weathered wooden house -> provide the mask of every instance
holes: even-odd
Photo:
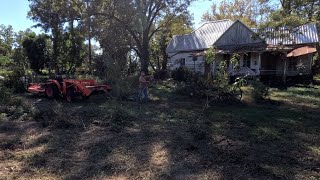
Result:
[[[205,69],[204,57],[207,50],[213,46],[217,48],[217,54],[211,68],[212,73],[214,74],[219,63],[223,60],[227,61],[229,73],[232,76],[244,75],[263,76],[279,76],[283,77],[301,75],[311,75],[312,58],[316,52],[316,47],[319,42],[316,24],[307,24],[299,27],[293,32],[289,34],[285,28],[282,28],[281,31],[268,30],[271,35],[266,38],[258,37],[255,29],[251,29],[239,20],[234,22],[230,20],[219,20],[205,23],[200,27],[189,34],[184,35],[174,36],[167,48],[168,58],[168,67],[172,70],[181,66],[184,66],[196,72],[204,73]],[[230,63],[230,57],[235,53],[240,54],[239,64],[239,68],[234,68],[234,64]]]

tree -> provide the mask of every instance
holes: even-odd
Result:
[[[29,66],[29,62],[25,52],[25,50],[23,47],[23,41],[28,38],[35,38],[36,36],[36,34],[29,28],[24,31],[20,31],[14,34],[14,47],[13,52],[11,57],[15,66],[23,67],[23,69],[27,69]]]
[[[29,60],[30,66],[31,69],[40,74],[41,74],[41,70],[48,66],[50,62],[50,38],[46,35],[39,35],[34,38],[28,38],[23,41],[23,47]]]
[[[265,37],[269,37],[270,35],[267,29],[272,28],[276,30],[282,27],[286,27],[287,32],[277,35],[280,36],[286,36],[292,33],[301,33],[296,31],[298,26],[312,22],[316,23],[319,30],[320,26],[320,2],[316,0],[279,0],[281,8],[271,13],[266,22],[262,23],[259,27],[259,31],[258,31],[260,35]],[[319,44],[317,47],[319,56],[320,54],[320,49]],[[274,36],[274,32],[270,34]],[[318,36],[320,33],[318,30]]]
[[[30,10],[28,14],[29,18],[39,23],[34,26],[40,27],[46,31],[44,32],[51,32],[52,36],[53,48],[53,58],[52,56],[53,61],[52,65],[56,68],[56,73],[59,73],[59,56],[61,55],[61,51],[63,39],[63,28],[65,23],[69,22],[70,32],[71,30],[71,37],[73,34],[74,22],[81,20],[82,15],[81,12],[81,8],[85,5],[83,1],[63,0],[45,0],[47,1],[39,0],[28,0],[30,3]],[[75,42],[73,41],[73,47],[75,47]],[[82,23],[77,23],[80,25]]]
[[[156,67],[156,70],[166,70],[167,68],[167,56],[166,49],[171,39],[174,35],[181,35],[191,33],[193,29],[192,26],[192,18],[190,14],[189,13],[185,13],[178,16],[170,17],[167,17],[173,15],[169,15],[166,17],[159,23],[166,23],[168,18],[169,19],[173,19],[171,23],[164,27],[163,30],[155,34],[155,36],[151,41],[150,54],[150,61],[157,66],[153,65],[152,66],[152,67]]]
[[[14,39],[14,34],[12,26],[10,25],[6,27],[5,25],[0,25],[0,54],[2,54],[4,56],[10,56],[10,53],[11,55]]]
[[[126,30],[135,43],[132,47],[136,52],[140,59],[141,67],[144,71],[148,72],[149,61],[150,57],[150,42],[156,33],[162,30],[166,25],[170,24],[173,19],[168,19],[167,23],[160,24],[159,22],[167,15],[172,14],[178,15],[187,11],[187,8],[192,0],[125,0],[120,2],[113,0],[98,0],[93,3],[94,5],[94,16],[101,16],[105,18],[105,20],[110,21],[117,24],[118,27]]]
[[[62,58],[59,61],[66,73],[69,74],[70,72],[74,72],[77,67],[80,67],[84,60],[86,56],[86,51],[84,42],[85,38],[81,33],[79,29],[74,29],[74,28],[69,32],[65,32],[62,36],[62,40],[63,40],[62,44],[61,55],[58,57]]]
[[[212,21],[225,19],[229,19],[234,21],[239,19],[240,20],[250,27],[254,27],[256,26],[264,20],[265,20],[272,10],[272,7],[268,0],[234,0],[230,1],[224,0],[218,5],[214,3],[211,8],[211,12],[207,12],[202,16],[202,20],[205,21]]]

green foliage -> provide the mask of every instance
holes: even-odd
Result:
[[[26,29],[25,31],[20,31],[16,33],[15,34],[15,41],[14,45],[15,47],[13,50],[11,57],[13,62],[15,66],[23,67],[24,69],[28,69],[29,67],[29,61],[26,54],[25,50],[23,47],[23,43],[26,39],[31,38],[29,39],[34,39],[36,38],[36,34],[30,29]]]
[[[150,59],[151,65],[156,67],[156,70],[166,70],[167,61],[168,57],[167,56],[166,49],[171,39],[174,35],[181,35],[191,33],[193,29],[192,26],[192,18],[191,16],[188,12],[177,15],[169,14],[164,17],[164,19],[158,23],[164,26],[163,30],[155,34],[154,37],[150,43]]]
[[[157,70],[153,75],[153,76],[155,79],[164,80],[168,78],[169,76],[169,75],[168,71],[164,70]]]
[[[4,83],[0,81],[0,104],[5,103],[6,103],[10,100],[11,96],[11,92],[5,85],[4,87]]]
[[[263,0],[230,0],[232,1],[222,0],[218,6],[217,7],[217,3],[214,2],[212,6],[211,11],[207,11],[202,17],[203,22],[204,21],[212,21],[216,20],[229,19],[234,21],[236,20],[240,20],[250,27],[254,27],[261,22],[265,20],[272,10],[273,9],[269,1]]]
[[[72,32],[66,32],[63,34],[61,54],[60,53],[59,59],[60,65],[66,69],[66,73],[69,74],[70,72],[74,72],[77,68],[81,66],[87,54],[86,49],[87,51],[87,46],[84,44],[85,38],[78,29],[72,28]]]
[[[14,39],[14,34],[13,29],[11,25],[8,26],[0,25],[0,55],[2,54],[4,56],[10,56],[12,50]]]
[[[229,82],[229,78],[227,70],[227,65],[226,61],[221,61],[216,72],[216,74],[214,78],[215,81],[214,86],[224,89],[228,86]]]
[[[50,48],[49,42],[50,44],[49,37],[45,35],[40,35],[33,39],[29,38],[24,40],[23,43],[23,48],[25,49],[27,57],[28,57],[30,65],[30,68],[38,73],[49,64],[50,60]]]
[[[294,32],[296,33],[297,31],[296,27],[311,22],[317,22],[319,27],[320,15],[320,4],[318,0],[301,0],[297,1],[291,0],[281,0],[281,8],[271,13],[271,15],[267,19],[267,21],[259,25],[259,34],[265,37],[271,37],[275,34],[266,30],[269,28],[273,28],[277,30],[281,27],[286,27],[288,31],[285,33],[280,33],[276,35],[279,36],[291,38],[287,35]],[[297,33],[303,33],[302,31]]]
[[[253,89],[251,93],[252,97],[255,101],[260,101],[265,99],[269,94],[269,87],[264,84],[260,81],[256,80],[258,81],[255,81],[252,85]]]
[[[7,66],[11,61],[9,57],[7,56],[1,56],[0,54],[0,68],[2,66],[3,67]]]
[[[180,67],[176,69],[171,72],[171,74],[172,78],[176,81],[181,81],[185,82],[190,81],[193,75],[193,72],[189,69],[186,67]]]
[[[51,67],[56,70],[56,73],[59,73],[60,67],[66,64],[60,61],[65,60],[64,45],[64,27],[67,27],[66,31],[70,32],[72,37],[71,44],[72,50],[67,55],[71,55],[72,59],[67,58],[72,65],[75,60],[75,62],[79,61],[77,50],[77,43],[78,45],[76,34],[73,30],[76,21],[78,22],[77,24],[80,29],[85,29],[80,26],[87,24],[82,23],[87,21],[87,14],[83,13],[82,12],[85,7],[85,1],[76,1],[54,0],[41,1],[35,0],[29,0],[30,4],[30,10],[28,13],[29,18],[33,20],[38,23],[36,27],[40,27],[47,32],[51,32],[52,36],[52,58]],[[86,35],[85,30],[80,34]]]
[[[20,79],[25,75],[25,70],[23,68],[19,67],[15,67],[11,69],[13,70],[12,71],[5,80],[4,83],[5,86],[11,89],[13,89],[14,92],[18,93],[25,92],[25,86],[24,82]]]
[[[216,47],[212,46],[214,47],[210,47],[207,51],[206,55],[205,56],[205,60],[206,64],[210,64],[214,62],[217,51]]]
[[[99,20],[97,24],[100,29],[104,29],[106,25],[110,24],[114,27],[116,27],[124,32],[130,41],[129,45],[134,49],[138,56],[141,64],[141,68],[148,73],[148,70],[150,62],[150,47],[151,41],[155,36],[156,32],[165,32],[166,27],[172,23],[178,15],[184,14],[188,11],[188,7],[193,0],[183,0],[185,1],[170,0],[162,1],[164,0],[145,1],[143,2],[139,0],[124,0],[120,3],[115,3],[112,1],[98,1],[92,4],[98,19],[102,19],[103,23],[102,24]]]

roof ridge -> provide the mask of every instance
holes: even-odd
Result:
[[[202,24],[197,28],[190,33],[191,34],[198,30],[202,27],[207,24],[214,23],[222,22],[225,21],[229,21],[234,22],[232,20],[228,19],[220,19],[222,20],[208,21],[207,21]]]
[[[212,23],[216,23],[225,21],[229,21],[233,23],[235,22],[229,19],[221,19],[223,20],[209,21],[205,22],[200,26],[191,32],[186,34],[177,35],[173,35],[173,37],[184,36],[186,36],[194,34],[194,32],[195,32],[205,25],[208,24]]]

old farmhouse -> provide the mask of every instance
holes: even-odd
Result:
[[[274,35],[264,39],[256,35],[256,29],[251,29],[239,20],[234,22],[230,20],[219,20],[205,23],[200,27],[189,34],[184,35],[174,36],[167,48],[168,58],[168,67],[172,70],[179,67],[184,66],[195,72],[204,73],[205,69],[204,57],[207,50],[213,46],[219,50],[211,69],[212,73],[214,74],[219,63],[223,60],[227,60],[229,74],[232,76],[244,75],[261,76],[275,76],[284,77],[302,75],[309,75],[313,72],[311,70],[313,57],[316,52],[316,47],[319,42],[316,24],[307,24],[299,27],[293,32],[289,34],[284,27],[281,29],[281,36],[279,31],[269,30]],[[232,54],[236,53],[240,55],[239,64],[240,68],[234,68],[234,64],[228,63]],[[287,35],[282,35],[287,33]]]

